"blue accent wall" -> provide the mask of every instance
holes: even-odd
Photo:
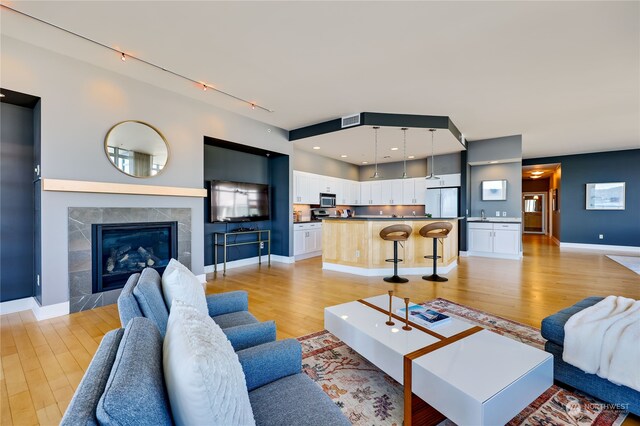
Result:
[[[236,223],[210,223],[210,197],[204,198],[204,265],[214,265],[214,253],[213,248],[215,232],[227,232],[240,227],[249,227],[257,229],[270,229],[272,240],[272,254],[289,256],[289,157],[285,155],[270,157],[208,145],[204,145],[204,187],[208,189],[208,180],[225,180],[239,182],[270,184],[270,201],[271,219],[266,221],[259,221]],[[256,257],[258,253],[258,244],[229,247],[227,261]],[[229,237],[229,242],[238,242],[256,240],[256,235],[241,234]],[[219,258],[217,263],[222,263],[222,248],[218,252]],[[262,253],[266,255],[266,246]],[[266,238],[266,233],[262,235]]]
[[[559,196],[560,215],[562,223],[560,242],[629,246],[640,246],[640,149],[529,159],[523,160],[523,165],[530,165],[556,163],[561,163],[561,184]],[[625,182],[626,209],[622,211],[606,210],[586,210],[586,183]],[[597,234],[604,234],[604,239],[600,240]]]

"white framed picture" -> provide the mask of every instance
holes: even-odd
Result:
[[[502,201],[507,199],[507,180],[492,180],[490,181],[482,181],[482,201]]]
[[[586,210],[625,210],[625,182],[612,182],[608,183],[586,183]]]

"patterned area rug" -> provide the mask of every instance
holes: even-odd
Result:
[[[323,331],[298,338],[302,346],[303,356],[303,369],[332,399],[354,425],[388,425],[401,426],[403,419],[403,387],[330,333]],[[586,425],[605,426],[618,426],[625,418],[627,413],[611,409],[601,402],[576,391],[570,391],[554,385],[513,419],[509,422],[509,426],[541,426],[545,425],[580,426]],[[423,304],[428,307],[458,318],[534,347],[543,348],[545,342],[537,329],[439,298]],[[441,426],[454,424],[447,420]]]

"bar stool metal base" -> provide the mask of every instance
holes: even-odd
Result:
[[[385,282],[394,283],[407,283],[409,280],[405,278],[401,277],[397,275],[392,275],[394,276],[382,278]]]
[[[444,282],[448,281],[448,279],[444,277],[442,277],[436,274],[433,274],[429,276],[423,276],[422,279],[424,280],[436,282]]]

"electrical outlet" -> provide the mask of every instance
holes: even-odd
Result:
[[[260,242],[260,249],[264,249],[264,242]]]
[[[379,213],[379,215],[382,215],[383,213],[384,212],[380,210]]]
[[[499,217],[500,216],[500,212],[498,211],[496,211],[496,217]]]
[[[601,240],[604,239],[604,234],[599,234],[598,238]]]
[[[359,258],[360,256],[360,251],[358,250],[356,250],[355,254],[356,258]]]
[[[503,218],[504,217],[506,217],[506,213],[508,212],[504,211],[502,213]]]
[[[416,216],[416,212],[414,211],[412,211],[412,215],[415,216]]]

